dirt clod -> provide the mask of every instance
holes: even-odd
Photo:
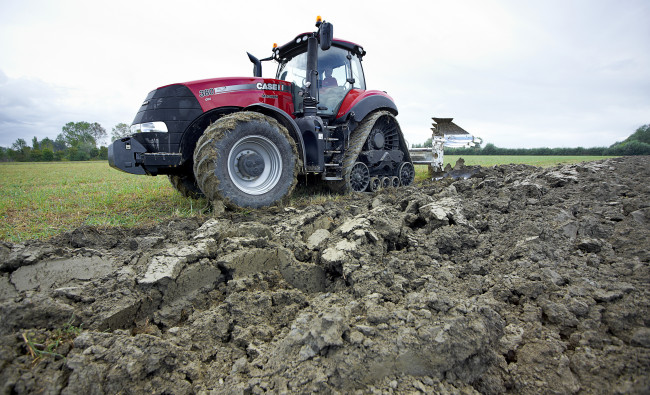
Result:
[[[315,206],[275,207],[248,212],[220,211],[209,219],[178,220],[150,229],[100,229],[84,227],[46,242],[0,245],[0,377],[3,393],[216,393],[307,392],[542,393],[646,393],[650,391],[650,227],[650,157],[636,157],[546,168],[518,165],[454,170],[468,175],[372,194],[353,194]],[[56,332],[72,319],[81,330],[73,341],[34,362],[22,335]]]

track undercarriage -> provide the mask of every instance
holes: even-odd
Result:
[[[329,183],[331,189],[338,192],[353,192],[375,191],[381,188],[394,187],[410,185],[414,179],[414,171],[409,154],[398,123],[394,116],[389,111],[378,111],[366,117],[350,135],[348,145],[343,154],[338,154],[339,169],[340,176]]]

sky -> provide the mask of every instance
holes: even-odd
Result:
[[[55,139],[67,122],[98,122],[109,132],[118,123],[130,124],[148,92],[163,85],[200,79],[234,76],[252,76],[252,65],[246,55],[246,50],[260,58],[269,56],[274,42],[282,45],[300,33],[313,31],[317,14],[333,24],[335,37],[358,43],[367,51],[363,64],[368,89],[385,90],[396,102],[399,112],[398,119],[408,143],[420,143],[430,137],[431,117],[450,117],[468,132],[500,147],[584,147],[607,146],[624,139],[650,119],[650,0],[554,0],[358,1],[296,2],[192,0],[175,1],[0,0],[0,146],[8,147],[20,137],[31,143],[32,137]],[[274,77],[276,65],[265,61],[263,77]]]

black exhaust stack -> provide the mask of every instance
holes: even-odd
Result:
[[[308,38],[307,61],[307,84],[309,84],[305,93],[308,93],[303,96],[303,108],[305,116],[314,116],[317,114],[318,96],[318,71],[317,67],[318,61],[318,46],[316,37],[313,36]]]
[[[253,55],[248,52],[247,53],[249,59],[254,65],[253,71],[254,77],[262,77],[262,65],[260,60]]]

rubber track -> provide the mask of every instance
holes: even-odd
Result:
[[[362,122],[352,133],[348,148],[345,153],[342,163],[343,171],[342,169],[343,180],[337,181],[332,181],[327,184],[333,192],[346,193],[350,191],[349,179],[351,169],[356,162],[363,146],[367,140],[372,129],[377,120],[382,116],[386,115],[393,116],[393,114],[387,111],[379,111],[372,114],[364,120]]]

